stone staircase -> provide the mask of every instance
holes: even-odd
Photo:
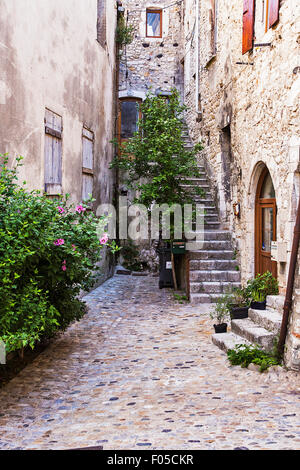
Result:
[[[284,296],[269,296],[267,299],[267,310],[259,310],[249,309],[249,318],[231,321],[231,331],[223,334],[213,334],[212,339],[213,343],[225,352],[239,344],[250,344],[258,346],[267,352],[271,352],[273,349],[280,332],[281,327],[284,302]]]
[[[206,175],[204,165],[199,166],[200,175],[196,178],[187,178],[183,187],[189,187],[195,202],[202,205],[205,211],[204,222],[203,247],[194,251],[190,251],[190,300],[192,304],[211,303],[215,303],[222,294],[240,286],[240,274],[232,244],[232,235],[230,231],[226,230],[222,230],[217,210]],[[189,149],[193,149],[193,144],[189,136],[187,128],[185,128],[183,134],[183,138],[185,142],[185,148]],[[203,194],[196,194],[199,188],[203,189]]]

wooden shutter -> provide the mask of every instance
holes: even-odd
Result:
[[[82,142],[83,148],[83,156],[82,154],[83,162],[83,169],[82,192],[82,201],[88,200],[89,196],[93,194],[94,178],[94,134],[89,129],[83,128]]]
[[[279,16],[280,0],[268,0],[269,13],[268,16],[268,29],[272,27],[279,20]]]
[[[45,189],[46,193],[50,195],[56,195],[61,194],[62,190],[62,117],[49,110],[46,110],[45,119]]]
[[[255,4],[255,0],[244,0],[243,15],[243,32],[242,51],[242,55],[249,51],[253,48],[254,30],[254,26]]]
[[[97,41],[102,45],[100,46],[105,47],[106,43],[106,0],[97,0]]]

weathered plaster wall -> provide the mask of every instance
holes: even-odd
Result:
[[[114,75],[115,66],[114,39],[116,16],[115,2],[107,2],[107,15],[110,27],[107,31],[107,45],[104,49],[97,41],[97,0],[54,0],[50,2],[46,0],[3,0],[0,7],[0,153],[8,152],[12,160],[18,155],[22,155],[24,159],[20,178],[26,179],[30,188],[44,189],[44,116],[46,107],[63,117],[63,192],[72,194],[72,200],[81,201],[82,155],[82,128],[84,124],[95,133],[95,195],[98,201],[110,201],[112,194],[112,176],[108,169],[108,164],[112,157],[111,139],[113,135]]]
[[[82,201],[82,130],[84,125],[93,131],[95,136],[94,153],[94,196],[98,203],[112,201],[114,182],[114,174],[108,167],[113,155],[113,148],[110,142],[114,136],[115,116],[115,49],[116,1],[106,1],[106,11],[109,27],[106,31],[106,44],[104,48],[97,41],[97,0],[10,0],[3,0],[0,5],[0,153],[9,153],[12,165],[18,155],[24,156],[23,166],[20,172],[20,181],[27,180],[28,188],[44,190],[44,175],[45,107],[62,116],[63,125],[62,152],[62,185],[63,193],[70,193],[72,202]],[[105,273],[109,272],[109,260],[104,256],[103,269]]]

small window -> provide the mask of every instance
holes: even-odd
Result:
[[[102,45],[100,46],[105,47],[106,43],[106,0],[98,0],[97,3],[97,41]]]
[[[82,200],[85,201],[89,199],[93,195],[94,177],[94,133],[86,128],[83,128],[82,142],[83,152],[82,159],[83,157],[83,166],[82,170],[83,174],[82,187]]]
[[[146,23],[146,36],[150,38],[161,38],[162,36],[162,10],[147,9],[146,16],[147,16]]]
[[[62,191],[62,117],[55,113],[47,109],[46,108],[45,119],[45,188],[45,192],[50,196],[60,195]]]
[[[139,101],[133,99],[121,100],[121,131],[120,133],[122,141],[133,137],[134,133],[138,131],[138,123],[140,116]]]

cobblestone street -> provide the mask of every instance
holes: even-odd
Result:
[[[208,315],[208,306],[181,305],[174,300],[172,292],[158,289],[158,278],[116,276],[86,297],[91,312],[80,322],[74,325],[4,388],[0,392],[1,403],[0,416],[0,449],[69,449],[81,447],[103,446],[104,450],[178,449],[279,449],[300,449],[300,376],[295,373],[282,371],[279,375],[270,372],[262,375],[256,372],[230,366],[225,354],[211,343],[212,323]]]

